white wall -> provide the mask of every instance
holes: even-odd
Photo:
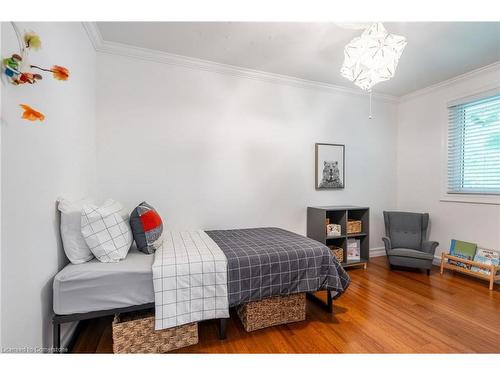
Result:
[[[446,137],[447,115],[447,103],[452,100],[464,97],[496,87],[500,87],[500,65],[497,64],[495,69],[486,69],[481,73],[471,75],[436,89],[414,94],[402,100],[399,107],[398,130],[398,208],[404,210],[412,210],[430,213],[431,221],[430,238],[440,242],[438,253],[449,248],[450,240],[454,238],[474,242],[487,248],[500,249],[500,205],[492,205],[441,201],[441,189],[443,181],[443,166],[446,162]]]
[[[95,52],[81,23],[19,23],[20,29],[35,30],[41,37],[43,45],[42,51],[31,53],[31,61],[43,66],[61,65],[69,68],[71,73],[69,81],[62,82],[52,79],[51,74],[44,74],[43,81],[32,86],[27,85],[16,87],[2,81],[1,170],[2,231],[1,242],[2,257],[1,262],[1,305],[2,347],[47,347],[51,346],[52,278],[66,260],[62,251],[59,230],[59,220],[56,209],[56,198],[61,195],[79,196],[93,193],[96,184],[95,131]],[[2,23],[1,56],[8,56],[17,50],[17,43],[13,30],[9,23]],[[26,103],[46,114],[46,121],[33,123],[21,119],[20,103]]]
[[[396,103],[376,100],[374,104],[375,120],[368,120],[368,97],[364,96],[295,87],[102,53],[98,53],[98,81],[97,96],[99,184],[102,192],[123,202],[131,209],[144,199],[158,209],[169,227],[179,229],[194,228],[213,229],[267,226],[278,226],[304,234],[306,229],[306,207],[312,205],[351,204],[371,206],[371,248],[382,246],[380,239],[383,233],[382,209],[396,208]],[[314,191],[314,146],[315,142],[346,144],[346,189],[338,191]]]

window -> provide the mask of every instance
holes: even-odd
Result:
[[[452,105],[449,108],[448,148],[448,193],[473,194],[500,194],[500,93],[464,103]]]

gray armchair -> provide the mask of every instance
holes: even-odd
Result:
[[[384,211],[384,217],[386,236],[382,238],[390,266],[399,266],[426,269],[428,274],[430,274],[435,251],[439,242],[431,241],[426,241],[426,236],[429,219],[429,214],[425,214],[405,212],[388,212]]]

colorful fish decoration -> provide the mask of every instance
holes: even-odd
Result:
[[[41,40],[39,36],[35,33],[31,31],[24,34],[24,38],[25,47],[29,49],[39,50],[41,47]]]
[[[43,68],[35,65],[30,65],[30,68],[53,73],[53,77],[58,80],[62,80],[64,81],[68,80],[69,76],[69,70],[66,68],[61,66],[55,65],[50,69]]]
[[[28,84],[32,85],[43,79],[42,75],[31,71],[24,71],[23,60],[28,50],[39,50],[42,45],[40,36],[33,31],[25,32],[22,37],[16,24],[12,21],[12,25],[17,36],[21,49],[19,54],[13,54],[9,57],[2,60],[3,72],[9,79],[13,85],[19,85]],[[29,65],[29,69],[35,69],[46,72],[52,73],[53,78],[60,81],[68,81],[70,73],[67,68],[56,64],[49,69],[34,65]],[[45,115],[25,104],[19,104],[23,111],[22,118],[31,121],[44,121]]]
[[[29,106],[25,104],[20,104],[20,106],[24,111],[22,117],[22,118],[30,121],[34,121],[38,120],[40,121],[44,121],[45,117],[41,112],[35,110]]]
[[[66,68],[61,66],[55,65],[52,68],[53,77],[58,80],[62,80],[64,81],[68,80],[69,76],[69,70]]]
[[[3,59],[2,64],[3,62],[4,68],[4,73],[10,78],[11,82],[15,80],[19,76],[20,72],[20,66],[22,62],[22,58],[21,56],[17,54],[12,54],[11,57]]]

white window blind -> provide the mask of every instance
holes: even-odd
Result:
[[[475,194],[500,194],[500,92],[483,98],[460,104],[449,106],[448,151],[448,193]]]

